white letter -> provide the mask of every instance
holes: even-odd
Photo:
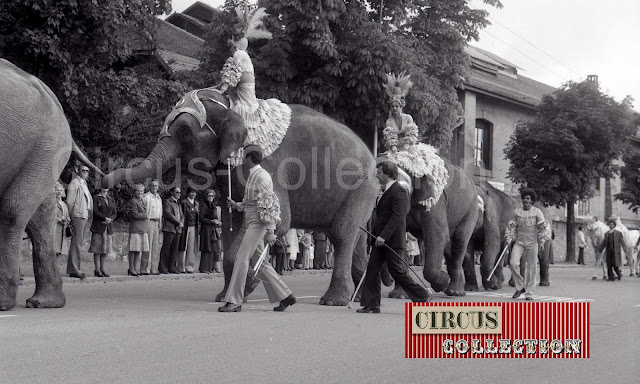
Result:
[[[526,346],[527,354],[535,354],[536,352],[536,346],[538,343],[538,341],[534,339],[526,339],[525,338],[524,343]]]
[[[495,346],[494,345],[494,340],[492,339],[486,339],[485,342],[485,349],[486,353],[492,354],[496,354],[498,352],[498,348]]]
[[[538,349],[540,354],[547,354],[549,349],[548,340],[549,339],[540,339],[539,342],[539,347]]]
[[[509,354],[511,353],[510,340],[508,339],[499,339],[500,348],[499,352],[502,354]]]
[[[522,340],[518,339],[515,339],[513,343],[513,353],[518,354],[523,354]]]
[[[565,342],[565,351],[567,354],[571,354],[575,352],[576,354],[580,354],[581,352],[581,340],[579,339],[566,339]]]
[[[442,346],[443,348],[443,352],[446,354],[452,354],[454,353],[452,348],[453,342],[453,340],[449,339],[445,339]]]
[[[552,340],[550,344],[551,344],[550,347],[553,353],[558,354],[562,353],[563,347],[562,343],[557,339],[553,339],[555,340]]]
[[[479,347],[480,341],[479,339],[472,339],[472,354],[482,354],[484,351],[485,350],[481,347]]]
[[[455,346],[457,351],[461,354],[465,354],[467,353],[469,349],[469,345],[467,341],[463,339],[461,339],[457,341]]]

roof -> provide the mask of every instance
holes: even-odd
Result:
[[[201,2],[197,1],[182,12],[183,14],[191,16],[197,19],[201,20],[206,23],[210,23],[213,19],[213,15],[221,11],[217,9]]]
[[[157,32],[157,48],[177,53],[188,57],[197,58],[204,43],[204,40],[167,22],[156,18],[158,27]]]
[[[493,97],[505,100],[530,108],[536,107],[541,101],[544,96],[554,92],[556,88],[518,74],[517,71],[518,67],[494,54],[471,46],[467,46],[466,51],[471,56],[471,74],[465,80],[463,88],[487,95]]]
[[[183,55],[173,52],[161,49],[157,49],[157,54],[163,63],[173,72],[189,70],[193,70],[197,69],[200,64],[200,60],[199,59]]]

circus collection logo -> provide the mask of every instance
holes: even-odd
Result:
[[[578,302],[566,303],[405,303],[405,357],[410,358],[589,358],[589,303]]]

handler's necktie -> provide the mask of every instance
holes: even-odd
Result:
[[[377,206],[380,200],[386,189],[386,185],[381,185],[380,190],[381,190],[377,198],[376,202],[376,206]]]

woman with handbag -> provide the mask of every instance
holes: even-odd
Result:
[[[72,235],[69,225],[71,221],[67,205],[64,201],[63,198],[65,194],[64,188],[61,183],[56,183],[55,190],[57,205],[55,230],[54,249],[56,256],[64,255],[68,255],[69,249],[68,239],[66,239]]]
[[[201,228],[200,231],[200,245],[201,257],[199,269],[201,273],[221,272],[220,266],[221,260],[221,208],[217,205],[216,198],[216,194],[214,190],[208,189],[205,194],[206,200],[202,207],[200,217]]]
[[[88,252],[94,254],[94,276],[99,277],[111,277],[105,271],[104,266],[104,262],[108,254],[111,253],[112,238],[112,223],[116,216],[116,208],[115,203],[108,195],[108,189],[102,188],[98,194],[93,197],[93,221],[90,230],[92,234],[90,246]]]

